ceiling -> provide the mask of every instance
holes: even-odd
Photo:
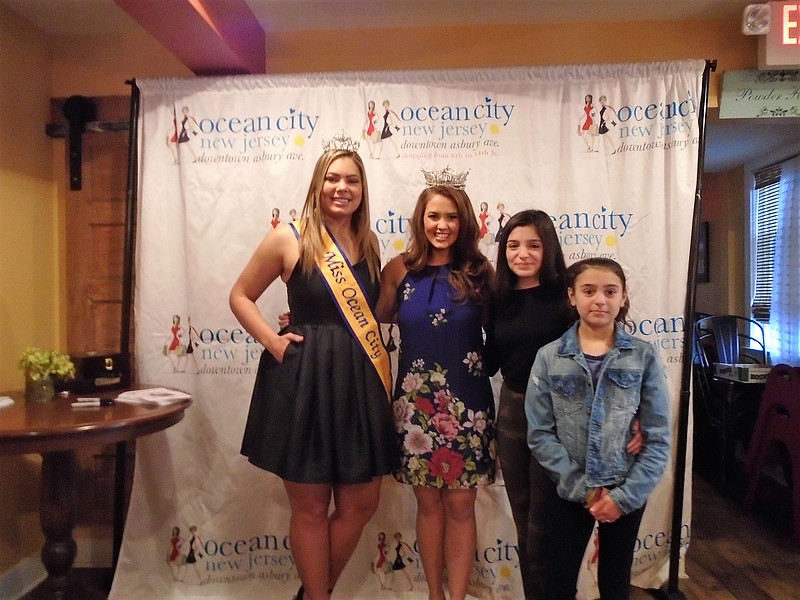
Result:
[[[557,22],[646,21],[693,19],[739,18],[750,0],[0,0],[1,4],[28,20],[48,35],[122,35],[146,30],[195,72],[224,72],[226,66],[235,62],[235,72],[263,72],[265,46],[264,33],[339,29],[343,30],[450,25],[490,25]],[[710,110],[707,132],[705,166],[707,172],[723,171],[756,158],[771,149],[800,139],[800,119],[720,120]],[[208,11],[198,20],[198,4]],[[255,39],[255,43],[247,46],[247,39]]]
[[[669,20],[718,18],[740,16],[750,0],[244,0],[265,32],[277,32],[319,30],[482,24],[486,25],[531,23]],[[112,0],[0,0],[2,4],[33,22],[48,34],[111,34],[131,32],[140,26]],[[168,17],[168,0],[135,0],[139,4],[146,5]],[[236,0],[195,0],[196,4],[215,5],[235,4]]]

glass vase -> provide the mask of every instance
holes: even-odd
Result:
[[[52,401],[55,396],[54,382],[51,377],[47,376],[36,380],[27,377],[25,385],[25,397],[27,401],[39,403],[46,403]]]

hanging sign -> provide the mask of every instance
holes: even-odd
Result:
[[[747,118],[760,117],[765,118],[800,117],[800,70],[748,70],[746,71],[726,71],[723,76],[722,89],[719,118]]]

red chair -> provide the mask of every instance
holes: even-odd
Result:
[[[789,464],[783,464],[791,495],[794,536],[795,542],[800,543],[800,368],[781,364],[773,367],[769,374],[761,401],[759,411],[745,463],[746,488],[744,506],[751,510],[756,500],[762,470],[765,465],[774,464],[778,456],[788,457]],[[780,444],[787,452],[781,455],[776,452]]]

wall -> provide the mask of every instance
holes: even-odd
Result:
[[[0,339],[4,340],[0,354],[0,390],[20,389],[23,379],[17,368],[17,357],[27,345],[64,350],[66,325],[64,311],[67,283],[64,279],[63,214],[66,150],[64,140],[52,140],[45,135],[45,127],[50,119],[50,97],[65,97],[74,94],[128,96],[131,89],[124,83],[129,77],[188,76],[192,73],[145,33],[129,38],[50,38],[0,4],[0,188]],[[15,483],[0,486],[0,576],[28,557],[38,557],[43,541],[38,513],[40,459],[38,455],[0,457],[0,481]]]
[[[59,326],[60,312],[57,300],[57,270],[60,233],[58,209],[52,173],[52,150],[44,131],[49,109],[50,87],[50,61],[47,41],[33,27],[28,27],[0,5],[0,81],[2,85],[0,96],[0,229],[0,336],[3,342],[0,364],[0,389],[18,388],[22,380],[15,361],[25,345],[57,347],[60,341]]]
[[[46,347],[58,347],[61,341],[60,330],[61,315],[57,284],[60,231],[58,207],[52,177],[52,150],[43,131],[49,109],[51,65],[47,40],[35,29],[0,5],[0,154],[0,340],[0,391],[21,387],[22,377],[16,366],[18,356],[25,346],[34,344]],[[0,574],[26,556],[37,553],[43,541],[38,524],[38,491],[39,457],[0,457],[0,515]]]
[[[744,168],[740,166],[725,172],[705,174],[703,180],[701,220],[709,222],[709,282],[697,285],[696,311],[712,314],[728,314],[747,315],[747,309],[744,296],[746,263],[744,238],[745,232],[745,221],[748,217],[744,207],[745,188]]]
[[[65,143],[45,137],[50,97],[87,96],[129,96],[126,78],[187,77],[192,74],[147,33],[125,36],[64,37],[47,40],[31,26],[0,5],[0,124],[0,294],[0,332],[3,342],[0,364],[0,390],[19,387],[22,379],[16,368],[16,356],[29,343],[58,348],[63,343],[65,327],[62,224],[63,189]],[[628,23],[531,26],[422,28],[398,30],[304,32],[267,37],[267,71],[273,73],[361,70],[425,69],[552,65],[650,61],[695,58],[718,59],[718,70],[713,76],[709,104],[716,107],[718,83],[724,70],[757,68],[757,39],[740,34],[738,19],[709,22]],[[41,535],[35,518],[38,470],[34,457],[0,458],[0,480],[8,481],[12,472],[16,484],[0,490],[0,573],[39,551]],[[715,255],[719,261],[729,252],[713,247],[724,239],[716,237],[712,230],[712,282],[717,281]],[[707,298],[709,306],[738,291],[723,292],[721,288]],[[718,196],[721,215],[730,190],[722,190]],[[736,242],[736,235],[727,235],[727,243]],[[720,267],[730,275],[731,266]]]
[[[709,105],[717,107],[717,89],[722,70],[757,68],[757,37],[741,35],[739,19],[719,21],[673,21],[667,22],[525,25],[482,27],[421,28],[399,30],[308,32],[267,38],[267,72],[274,73],[321,71],[420,69],[551,65],[653,61],[683,59],[717,59],[719,67],[713,76]]]
[[[494,26],[305,32],[267,36],[267,73],[274,73],[527,66],[650,61],[685,59],[717,59],[718,68],[711,81],[710,106],[717,106],[718,83],[724,70],[757,68],[757,37],[741,35],[739,19],[716,21],[673,21],[667,22]],[[129,94],[123,80],[130,77],[191,76],[190,72],[144,31],[140,36],[66,38],[54,39],[53,96],[64,96],[77,93],[89,96]]]

